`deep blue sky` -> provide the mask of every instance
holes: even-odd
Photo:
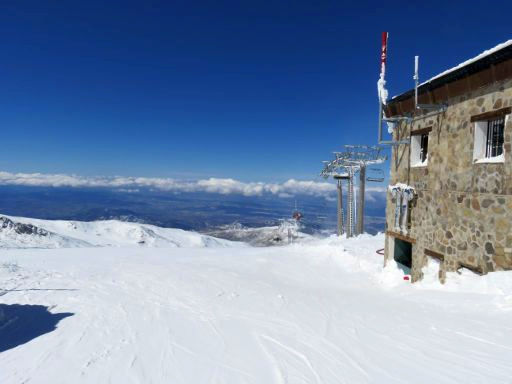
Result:
[[[353,3],[314,1],[163,2],[23,1],[2,2],[0,17],[0,120],[2,149],[0,170],[15,172],[75,173],[85,175],[121,175],[199,178],[208,176],[232,177],[247,181],[281,181],[289,178],[314,179],[321,167],[321,162],[343,143],[375,144],[376,137],[377,103],[376,87],[379,68],[380,32],[390,31],[388,82],[391,96],[411,88],[413,55],[421,55],[420,76],[425,79],[512,37],[510,28],[511,2],[442,1],[431,1],[415,5],[413,1],[375,2],[358,1]]]

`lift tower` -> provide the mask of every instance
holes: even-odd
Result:
[[[324,162],[324,167],[320,175],[326,178],[331,177],[338,181],[338,235],[343,234],[343,211],[341,206],[342,202],[342,180],[348,180],[347,192],[348,196],[347,207],[348,215],[346,229],[347,237],[351,237],[354,234],[362,234],[364,230],[365,187],[367,181],[372,181],[376,182],[383,181],[383,177],[376,177],[366,178],[367,165],[374,165],[383,163],[388,157],[381,155],[382,148],[377,146],[353,145],[344,145],[344,152],[334,152],[335,157],[334,160]],[[354,175],[359,172],[359,190],[356,207],[354,203]],[[357,217],[357,224],[354,229],[354,210],[356,211]]]

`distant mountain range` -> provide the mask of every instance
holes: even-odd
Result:
[[[12,216],[31,217],[42,219],[87,221],[110,220],[150,224],[162,227],[207,232],[236,224],[251,228],[278,226],[281,220],[291,217],[295,204],[295,197],[258,196],[226,195],[211,193],[187,193],[179,194],[148,189],[135,192],[102,188],[72,188],[9,186],[0,186],[0,213]],[[317,197],[305,196],[296,196],[298,209],[304,214],[303,229],[304,233],[334,233],[336,229],[336,202]],[[375,233],[384,229],[385,200],[383,199],[367,200],[366,207],[365,230],[370,233]]]
[[[0,248],[56,248],[111,247],[133,246],[142,247],[229,247],[242,245],[228,240],[219,239],[206,235],[179,229],[161,228],[153,225],[125,222],[114,220],[86,222],[58,220],[46,220],[15,217],[0,216]]]

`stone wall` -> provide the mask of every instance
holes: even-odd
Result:
[[[512,106],[512,79],[504,82],[493,84],[472,93],[448,101],[448,107],[444,113],[427,115],[408,124],[403,124],[395,130],[394,140],[409,138],[411,130],[432,127],[429,137],[428,165],[424,167],[409,167],[410,145],[401,145],[393,148],[391,159],[391,185],[400,182],[416,187],[417,197],[411,205],[410,214],[411,225],[409,236],[414,239],[412,275],[413,281],[421,279],[421,270],[427,260],[425,249],[444,255],[444,261],[441,265],[443,271],[455,271],[461,262],[485,272],[512,268],[512,153],[511,148],[512,116],[508,114],[505,123],[504,163],[473,163],[474,125],[470,120],[472,116],[506,107]],[[394,203],[388,192],[386,214],[387,228],[393,228],[394,218]],[[392,258],[388,247],[386,247],[386,258]]]

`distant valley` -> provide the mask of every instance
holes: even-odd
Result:
[[[319,197],[301,196],[294,198],[282,198],[274,196],[255,196],[227,195],[207,193],[188,193],[180,194],[151,190],[132,191],[88,188],[55,188],[12,186],[0,186],[0,214],[43,219],[91,221],[116,219],[123,221],[144,223],[169,228],[177,228],[202,232],[218,231],[235,224],[245,227],[254,228],[280,225],[280,220],[290,218],[297,202],[298,209],[304,214],[303,231],[310,234],[321,233],[334,233],[336,229],[336,203]],[[384,199],[376,199],[373,201],[367,200],[365,227],[367,232],[374,233],[384,230]]]

